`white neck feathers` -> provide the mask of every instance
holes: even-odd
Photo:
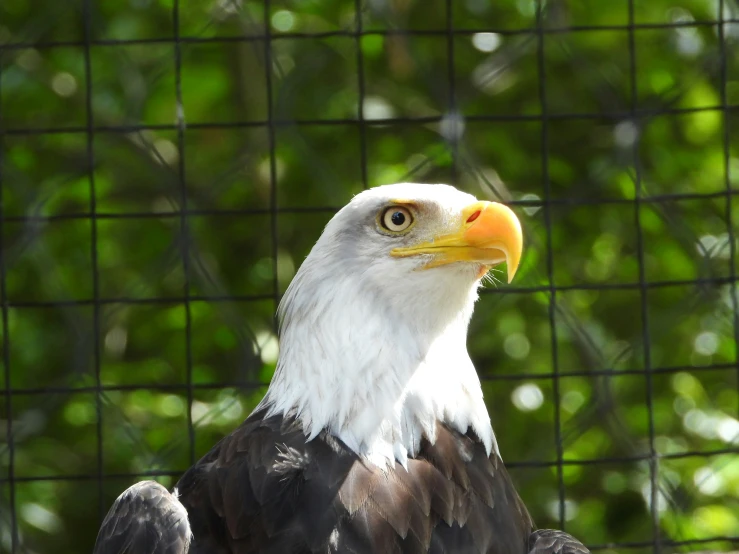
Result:
[[[377,279],[378,272],[352,272],[353,278],[324,278],[328,275],[340,276],[346,272],[340,263],[317,257],[314,249],[292,282],[280,307],[281,323],[280,353],[276,371],[263,403],[272,414],[295,415],[301,422],[308,439],[314,438],[324,429],[341,439],[353,451],[381,467],[396,461],[402,464],[417,453],[423,436],[434,443],[437,420],[463,433],[470,427],[480,438],[489,452],[497,446],[483,398],[480,382],[466,349],[467,329],[477,295],[477,281],[462,271],[429,271],[426,279],[450,279],[449,286],[409,287],[397,281]],[[429,297],[428,291],[442,289],[445,293]]]

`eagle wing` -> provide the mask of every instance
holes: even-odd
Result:
[[[152,481],[142,481],[130,487],[117,498],[104,520],[98,535],[93,554],[188,554],[191,536],[187,512],[178,499],[161,485]]]
[[[529,554],[590,554],[590,550],[574,537],[563,531],[548,529],[534,531],[530,536],[529,541]]]

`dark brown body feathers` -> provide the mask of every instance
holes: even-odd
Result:
[[[221,441],[186,473],[178,483],[180,500],[187,510],[194,538],[190,554],[232,554],[385,553],[428,553],[523,554],[529,551],[529,538],[535,526],[496,453],[488,457],[481,442],[470,433],[464,435],[439,422],[435,444],[424,441],[416,458],[408,460],[407,472],[398,462],[388,473],[366,463],[339,441],[324,432],[309,443],[295,421],[278,416],[266,417],[262,410],[251,415],[238,429]]]

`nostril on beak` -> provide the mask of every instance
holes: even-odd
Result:
[[[480,215],[481,214],[481,210],[477,210],[467,219],[467,223],[471,223],[475,221]]]

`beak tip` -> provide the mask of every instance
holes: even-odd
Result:
[[[503,247],[502,249],[505,254],[507,269],[507,280],[509,284],[513,281],[520,264],[523,248],[523,235],[520,221],[512,210],[504,204],[491,202],[486,204],[486,209],[484,213],[488,216],[488,228],[492,230],[492,235],[496,236],[497,240],[503,242]]]
[[[517,268],[518,264],[512,264],[509,262],[507,262],[507,275],[508,285],[512,282],[514,277],[517,272]]]

